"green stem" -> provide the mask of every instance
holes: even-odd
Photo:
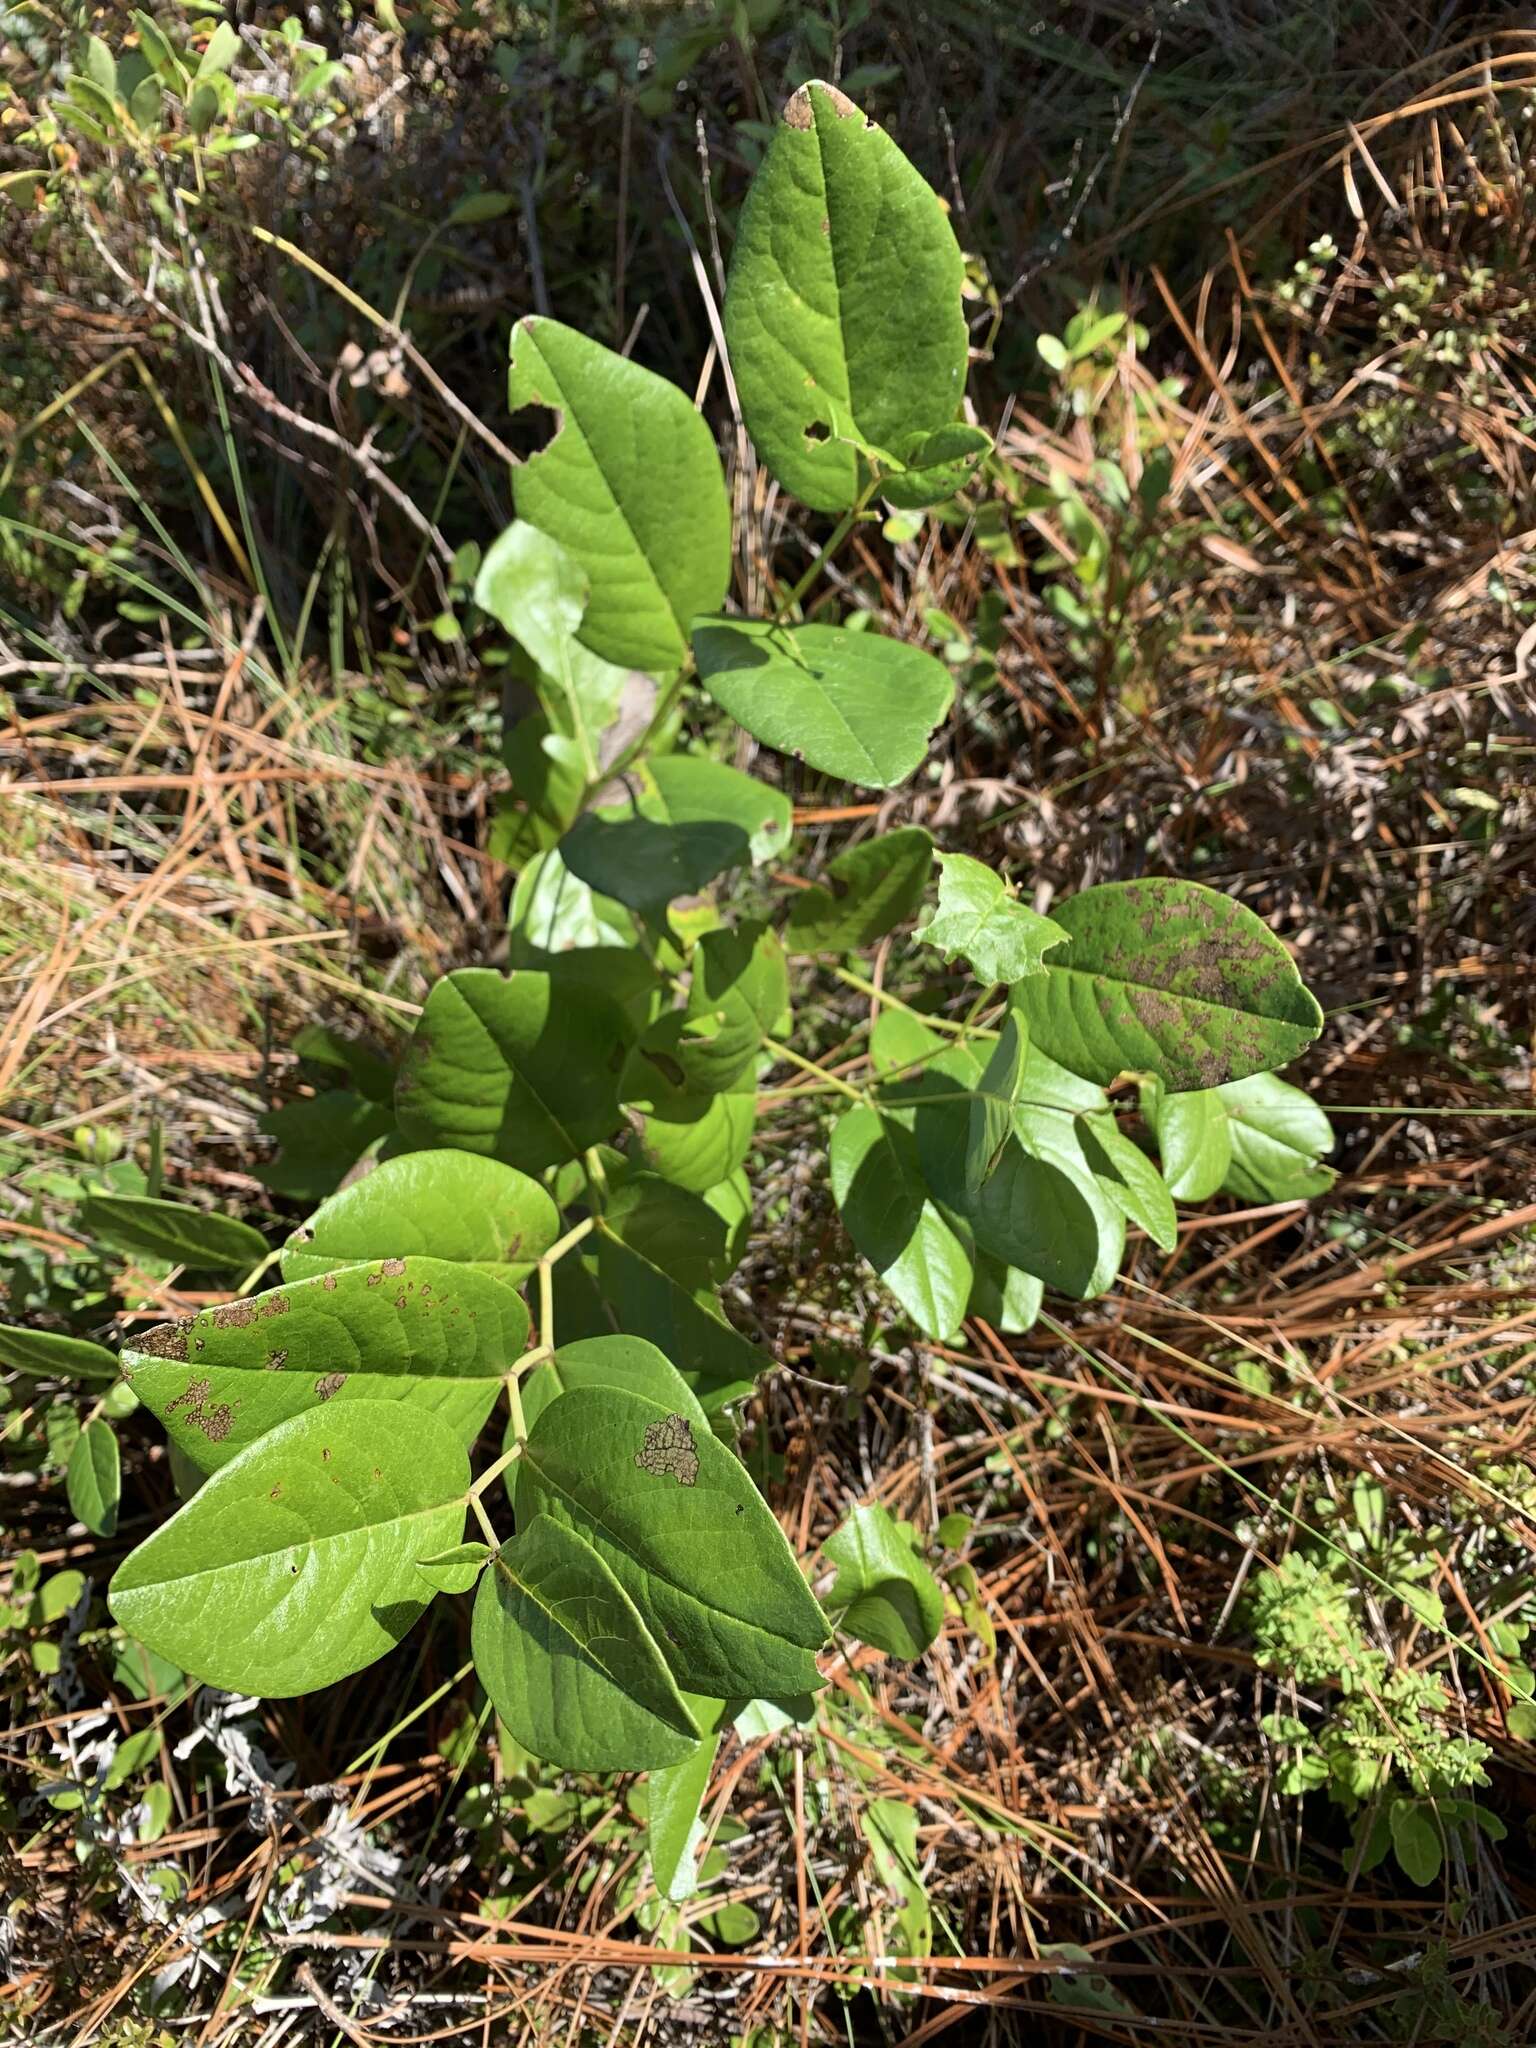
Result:
[[[968,1022],[958,1022],[918,1010],[865,978],[845,968],[833,969],[836,978],[887,1007],[907,1015],[933,1029],[963,1037],[997,1037],[997,1032],[976,1029]]]
[[[853,504],[845,511],[831,535],[774,613],[773,623],[780,624],[796,608],[820,572],[841,545],[867,508],[878,487],[878,478],[871,477]]]
[[[764,1049],[776,1058],[816,1077],[825,1085],[845,1095],[862,1106],[872,1106],[868,1092],[826,1071],[816,1064],[778,1041],[765,1037],[762,1042]]]
[[[479,1477],[472,1481],[467,1497],[473,1507],[479,1498],[510,1465],[523,1455],[526,1439],[520,1435]]]

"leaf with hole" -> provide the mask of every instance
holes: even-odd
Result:
[[[936,948],[945,960],[965,959],[983,983],[1012,983],[1047,972],[1045,953],[1062,944],[1069,936],[1060,924],[1019,902],[1003,877],[987,865],[968,856],[939,854],[940,878],[937,907],[916,934],[921,941]]]
[[[536,1513],[494,1557],[481,1579],[474,1606],[472,1646],[477,1673],[508,1732],[536,1755],[563,1768],[582,1771],[646,1770],[686,1760],[700,1739],[697,1726],[641,1613],[602,1555],[578,1528]]]
[[[795,892],[783,942],[789,954],[827,952],[844,954],[867,949],[916,912],[921,904],[931,866],[933,843],[927,831],[911,826],[847,848],[827,865],[825,881]]]
[[[280,1425],[214,1473],[186,1505],[127,1557],[110,1584],[107,1601],[116,1622],[149,1647],[203,1681],[260,1697],[290,1697],[334,1682],[374,1662],[406,1635],[431,1597],[416,1562],[461,1541],[470,1468],[464,1448],[435,1417],[415,1413],[404,1435],[397,1405],[364,1402],[311,1411]]]
[[[840,511],[853,504],[860,488],[862,461],[848,439],[895,450],[952,422],[965,382],[969,340],[961,303],[964,263],[948,220],[934,192],[886,134],[834,86],[813,80],[790,97],[742,209],[723,311],[725,336],[747,429],[766,465],[786,488],[817,511]]]
[[[826,1601],[842,1630],[894,1657],[912,1660],[924,1654],[942,1628],[944,1608],[942,1589],[918,1550],[915,1532],[878,1503],[855,1507],[822,1548],[838,1572]]]
[[[1106,1087],[1123,1073],[1151,1073],[1172,1090],[1203,1089],[1288,1063],[1317,1036],[1323,1017],[1284,946],[1252,911],[1209,888],[1186,881],[1153,879],[1100,885],[1067,900],[1053,911],[1070,942],[1055,952],[1047,975],[1022,985],[1017,998],[1035,1044],[1072,1071]]]
[[[589,586],[577,638],[603,660],[659,673],[676,671],[686,655],[690,621],[721,603],[729,580],[731,537],[730,510],[718,454],[709,427],[682,390],[552,318],[527,316],[513,327],[508,395],[512,411],[539,404],[558,414],[550,440],[513,470],[513,491],[517,514],[554,539],[579,566]]]
[[[694,621],[693,647],[702,686],[716,703],[758,740],[814,769],[866,788],[890,788],[909,777],[926,759],[931,735],[950,709],[954,685],[946,666],[929,653],[875,633],[825,625],[775,626],[769,622],[701,617]]]
[[[527,1272],[560,1235],[560,1217],[550,1196],[530,1176],[498,1161],[448,1148],[401,1155],[386,1161],[324,1202],[287,1240],[281,1262],[285,1280],[300,1281],[350,1265],[418,1255],[490,1269],[493,1276],[511,1282]]]
[[[69,1456],[66,1472],[66,1493],[71,1513],[93,1534],[109,1539],[116,1532],[121,1485],[118,1441],[109,1424],[98,1416],[87,1421]]]
[[[80,1223],[85,1234],[131,1257],[145,1256],[198,1270],[243,1272],[264,1260],[269,1249],[261,1233],[239,1219],[144,1195],[92,1194],[81,1204]]]
[[[625,1013],[593,991],[578,1005],[561,1002],[553,978],[529,969],[506,974],[470,967],[444,976],[433,985],[405,1059],[396,1096],[401,1133],[410,1145],[446,1145],[495,1158],[530,1175],[563,1163],[609,1136],[619,1124],[619,1078],[631,1035]]]
[[[780,1528],[735,1455],[685,1416],[627,1391],[579,1387],[551,1405],[535,1424],[517,1468],[516,1497],[519,1522],[548,1513],[586,1536],[634,1600],[680,1685],[719,1697],[800,1692],[819,1684],[814,1654],[826,1642],[827,1626]]]
[[[960,1329],[972,1285],[972,1264],[968,1248],[927,1192],[919,1164],[916,1142],[908,1131],[871,1108],[857,1106],[847,1111],[834,1128],[828,1149],[832,1192],[850,1239],[921,1331],[936,1342],[949,1342]]]

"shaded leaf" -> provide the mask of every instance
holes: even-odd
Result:
[[[915,1141],[904,1128],[870,1108],[855,1106],[841,1118],[830,1136],[829,1161],[833,1195],[851,1239],[920,1330],[935,1341],[948,1343],[960,1328],[973,1282],[969,1251],[926,1192]]]
[[[587,812],[577,819],[560,843],[559,852],[568,870],[593,889],[634,911],[656,915],[677,897],[697,894],[725,869],[747,863],[750,845],[745,831],[735,822],[713,819],[668,824],[634,813],[623,816]]]
[[[260,1232],[237,1219],[150,1196],[93,1194],[81,1204],[80,1223],[87,1235],[128,1255],[162,1259],[198,1270],[246,1270],[266,1258],[268,1247]]]
[[[395,1130],[393,1111],[350,1090],[337,1089],[294,1101],[259,1118],[259,1129],[278,1142],[278,1157],[255,1168],[256,1177],[272,1191],[295,1201],[316,1201],[331,1193],[364,1153]]]
[[[71,1513],[94,1534],[107,1539],[116,1532],[120,1494],[120,1460],[118,1442],[108,1422],[96,1416],[86,1423],[69,1457],[66,1473],[66,1493]]]
[[[0,1366],[37,1376],[110,1381],[119,1377],[115,1354],[99,1343],[65,1334],[0,1324]]]
[[[822,952],[845,953],[864,950],[915,913],[921,903],[931,866],[933,843],[927,831],[914,827],[886,834],[848,849],[829,862],[825,882],[795,892],[784,937],[785,949],[792,954]]]
[[[700,1195],[730,1177],[745,1160],[750,1149],[756,1118],[756,1092],[744,1090],[693,1097],[668,1095],[668,1116],[638,1114],[636,1144],[642,1161],[654,1174]]]
[[[757,864],[778,857],[789,843],[792,831],[792,806],[786,794],[732,767],[701,755],[673,753],[648,762],[649,775],[668,820],[679,828],[713,821],[735,827],[746,837],[751,860]]]

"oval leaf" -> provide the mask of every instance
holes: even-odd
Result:
[[[62,1333],[29,1330],[18,1326],[0,1325],[0,1367],[24,1372],[30,1375],[88,1380],[115,1380],[118,1375],[117,1359],[105,1346]]]
[[[756,1093],[743,1091],[698,1096],[669,1096],[667,1118],[647,1113],[636,1115],[637,1149],[646,1166],[661,1178],[701,1195],[731,1176],[741,1166],[750,1150],[756,1117]]]
[[[842,1610],[838,1625],[845,1631],[893,1656],[909,1660],[920,1657],[936,1638],[943,1623],[944,1603],[941,1588],[916,1548],[916,1537],[909,1524],[896,1520],[883,1505],[856,1506],[824,1547],[824,1554],[838,1572],[827,1601],[829,1608]]]
[[[1337,1176],[1322,1160],[1333,1147],[1333,1131],[1325,1110],[1302,1091],[1269,1072],[1224,1085],[1215,1091],[1228,1124],[1231,1159],[1221,1183],[1223,1190],[1245,1201],[1262,1202],[1308,1198],[1327,1191]]]
[[[487,1267],[509,1280],[529,1268],[558,1238],[561,1218],[549,1194],[527,1175],[500,1162],[459,1151],[438,1148],[389,1159],[329,1199],[288,1240],[281,1259],[285,1279],[298,1281],[348,1265],[421,1254],[438,1259]]]
[[[107,1422],[97,1416],[86,1423],[70,1455],[66,1472],[66,1493],[71,1513],[94,1534],[107,1539],[116,1532],[120,1494],[120,1459],[117,1438]]]
[[[638,1770],[680,1763],[698,1746],[699,1730],[635,1604],[597,1550],[577,1531],[540,1513],[497,1553],[481,1580],[474,1607],[472,1647],[476,1671],[502,1721],[516,1740],[539,1757],[564,1769],[587,1771]]]
[[[130,1555],[113,1578],[107,1599],[114,1618],[135,1637],[189,1673],[237,1693],[286,1698],[327,1685],[377,1660],[407,1633],[431,1597],[416,1563],[461,1541],[469,1476],[467,1453],[435,1417],[419,1413],[402,1432],[400,1409],[390,1403],[358,1403],[310,1412],[281,1425],[217,1471],[182,1509]]]
[[[508,401],[514,411],[538,403],[560,415],[551,440],[514,470],[513,489],[517,514],[554,538],[581,567],[590,589],[578,636],[582,643],[607,661],[657,672],[673,672],[683,663],[691,618],[720,605],[729,582],[731,537],[730,512],[720,461],[710,429],[682,390],[553,319],[528,316],[512,332]]]
[[[1176,880],[1151,879],[1101,885],[1056,906],[1054,918],[1071,942],[1054,953],[1047,974],[1022,984],[1016,997],[1037,1046],[1075,1073],[1106,1087],[1122,1073],[1151,1072],[1171,1090],[1203,1089],[1288,1063],[1317,1036],[1323,1017],[1284,946],[1250,910],[1204,885]]]
[[[81,1228],[89,1235],[130,1256],[149,1256],[200,1270],[247,1270],[267,1257],[268,1246],[260,1232],[241,1221],[166,1200],[136,1195],[91,1195],[80,1207]]]
[[[1165,1183],[1176,1200],[1200,1203],[1216,1193],[1223,1184],[1231,1164],[1231,1128],[1218,1090],[1199,1090],[1169,1093],[1156,1080],[1143,1086],[1141,1096],[1143,1113],[1157,1140]]]
[[[728,765],[700,755],[670,753],[648,763],[649,774],[667,818],[677,827],[715,821],[735,826],[747,839],[751,860],[756,864],[778,857],[789,843],[792,829],[792,806],[786,794]]]
[[[413,1145],[446,1145],[497,1158],[523,1172],[536,1173],[574,1158],[612,1133],[619,1121],[619,1077],[631,1033],[622,1011],[593,991],[578,1004],[558,1002],[552,977],[526,969],[505,976],[492,969],[464,969],[441,978],[432,987],[406,1057],[396,1097],[401,1134]]]
[[[796,892],[783,940],[789,954],[822,952],[845,953],[866,949],[918,910],[931,868],[933,843],[927,832],[913,826],[850,847],[830,862],[824,882]]]
[[[651,1628],[676,1679],[690,1690],[722,1697],[801,1692],[819,1683],[814,1654],[826,1642],[827,1626],[780,1528],[735,1455],[684,1415],[626,1391],[579,1387],[551,1405],[533,1428],[516,1470],[518,1522],[542,1512],[578,1529],[601,1555]]]
[[[932,654],[871,632],[816,625],[778,627],[766,622],[701,618],[695,622],[692,641],[701,683],[713,700],[758,740],[816,769],[862,787],[889,788],[908,778],[924,761],[932,732],[950,709],[954,685],[949,671]]]
[[[883,1118],[874,1109],[858,1106],[846,1112],[832,1132],[829,1150],[831,1184],[840,1214],[851,1239],[920,1330],[935,1341],[947,1343],[956,1335],[965,1314],[974,1275],[968,1250],[928,1194],[922,1178],[915,1139],[898,1124]]]
[[[961,303],[964,266],[951,226],[935,194],[887,135],[834,86],[813,80],[790,98],[743,207],[724,306],[726,341],[747,428],[764,462],[787,488],[816,510],[840,511],[853,503],[860,487],[860,461],[849,440],[899,450],[916,434],[944,427],[954,416],[967,374],[968,338]]]

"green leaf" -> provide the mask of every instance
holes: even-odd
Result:
[[[616,971],[627,975],[622,988],[616,988],[613,1000],[624,1002],[638,983],[653,987],[656,977],[636,947],[636,928],[627,911],[613,899],[600,896],[570,872],[556,849],[550,849],[523,868],[513,893],[508,920],[513,966],[563,972],[585,966],[579,955],[588,951],[598,955],[590,985],[599,989],[612,981]]]
[[[567,869],[594,890],[654,919],[676,898],[698,894],[720,873],[749,860],[749,840],[739,825],[709,818],[680,824],[662,823],[634,812],[624,816],[588,812],[580,817],[562,839],[558,849]]]
[[[931,654],[869,631],[819,625],[779,627],[767,622],[701,617],[694,622],[693,647],[702,686],[714,701],[759,741],[816,769],[863,787],[888,788],[908,778],[925,760],[932,732],[950,709],[954,685],[948,669]]]
[[[679,1763],[698,1745],[699,1731],[637,1607],[598,1550],[578,1531],[544,1514],[535,1514],[514,1540],[503,1545],[481,1580],[474,1607],[472,1646],[477,1673],[504,1725],[533,1754],[564,1769],[587,1771],[639,1770]]]
[[[979,1248],[1064,1293],[1086,1299],[1104,1293],[1115,1279],[1124,1249],[1125,1215],[1104,1191],[1085,1154],[1073,1119],[1064,1112],[1023,1106],[1016,1113],[1014,1135],[1005,1146],[997,1169],[965,1211]]]
[[[1200,1203],[1216,1193],[1224,1182],[1231,1166],[1231,1125],[1218,1090],[1198,1090],[1170,1093],[1155,1080],[1144,1083],[1140,1092],[1142,1112],[1157,1141],[1165,1183],[1176,1200]]]
[[[278,1159],[255,1168],[257,1177],[272,1191],[296,1201],[318,1201],[331,1192],[369,1148],[394,1131],[393,1111],[348,1089],[336,1089],[290,1103],[261,1117],[258,1128],[279,1143]]]
[[[883,1505],[856,1506],[823,1548],[825,1556],[838,1570],[826,1603],[831,1610],[843,1609],[838,1624],[844,1631],[896,1658],[912,1660],[922,1655],[939,1634],[945,1608],[941,1588],[916,1548],[916,1537],[909,1524],[897,1521]]]
[[[597,1262],[603,1301],[620,1332],[649,1340],[669,1359],[695,1389],[711,1412],[751,1392],[769,1360],[731,1325],[712,1301],[708,1303],[605,1228],[599,1228]]]
[[[1085,891],[1056,907],[1055,920],[1070,937],[1045,976],[1025,984],[1018,997],[1034,1043],[1075,1073],[1106,1086],[1124,1072],[1150,1072],[1173,1091],[1206,1088],[1287,1063],[1318,1035],[1323,1016],[1282,944],[1249,909],[1207,887],[1186,881],[1153,879],[1107,884]]]
[[[405,1059],[396,1096],[401,1133],[410,1145],[448,1145],[493,1158],[531,1174],[574,1158],[612,1133],[619,1121],[619,1078],[631,1033],[620,1009],[592,992],[578,1005],[559,1002],[552,977],[527,969],[505,976],[494,970],[469,968],[441,977],[431,989]]]
[[[692,954],[692,976],[686,1009],[665,1013],[643,1035],[624,1076],[623,1100],[667,1117],[683,1116],[699,1095],[739,1091],[749,1083],[763,1039],[776,1031],[787,1014],[789,1001],[787,965],[777,938],[764,924],[750,920],[732,929],[706,932]]]
[[[109,1424],[97,1416],[86,1423],[70,1455],[66,1472],[66,1493],[71,1513],[94,1534],[107,1539],[116,1532],[120,1494],[120,1460],[117,1439]]]
[[[849,848],[828,863],[825,882],[796,892],[783,939],[789,954],[824,952],[847,953],[866,949],[919,909],[932,863],[933,843],[927,831],[914,827],[887,834]]]
[[[0,1366],[36,1376],[111,1382],[118,1377],[117,1361],[112,1352],[97,1343],[61,1333],[30,1330],[16,1326],[0,1325]]]
[[[1044,1284],[1035,1276],[1007,1266],[989,1255],[978,1253],[975,1263],[975,1284],[966,1313],[988,1323],[992,1328],[1005,1334],[1021,1334],[1033,1327],[1043,1302]]]
[[[550,1195],[526,1174],[499,1162],[456,1150],[439,1149],[398,1156],[384,1162],[322,1204],[287,1240],[281,1262],[285,1280],[300,1281],[350,1265],[418,1255],[491,1269],[494,1276],[510,1282],[527,1271],[558,1238],[561,1220]]]
[[[682,390],[553,319],[527,316],[513,328],[508,400],[514,412],[533,403],[552,408],[560,416],[551,440],[514,469],[513,488],[517,513],[551,536],[580,564],[591,589],[578,638],[602,659],[659,673],[677,670],[686,655],[690,620],[722,603],[730,574],[731,514],[712,431]]]
[[[682,1414],[703,1429],[710,1428],[708,1415],[683,1377],[655,1345],[641,1338],[620,1334],[587,1338],[561,1346],[550,1359],[534,1369],[523,1382],[521,1394],[525,1423],[530,1431],[546,1408],[563,1394],[582,1388],[627,1390]]]
[[[281,1421],[331,1402],[400,1402],[433,1412],[461,1441],[472,1442],[496,1401],[502,1378],[525,1349],[530,1319],[520,1295],[490,1267],[413,1256],[347,1266],[256,1296],[240,1299],[143,1333],[123,1353],[123,1376],[180,1449],[204,1471],[216,1468]]]
[[[466,1593],[474,1586],[486,1562],[493,1554],[489,1545],[479,1541],[465,1541],[428,1557],[417,1560],[417,1568],[434,1590],[454,1595]]]
[[[697,1195],[648,1173],[634,1173],[610,1198],[603,1215],[603,1228],[691,1293],[707,1292],[730,1275],[730,1263],[726,1250],[726,1229],[723,1220]]]
[[[685,1695],[694,1718],[707,1732],[686,1759],[665,1769],[651,1771],[648,1780],[647,1840],[655,1886],[662,1897],[674,1903],[684,1903],[698,1888],[698,1851],[703,1833],[700,1810],[712,1774],[720,1743],[719,1725],[727,1702],[705,1696]]]
[[[1222,1190],[1248,1202],[1265,1202],[1310,1197],[1328,1191],[1337,1176],[1321,1159],[1333,1148],[1333,1132],[1326,1112],[1304,1092],[1269,1072],[1222,1085],[1216,1092],[1229,1125],[1231,1161],[1222,1181]]]
[[[969,339],[962,309],[963,259],[939,199],[887,135],[833,86],[815,80],[796,91],[785,107],[742,210],[724,306],[726,342],[748,431],[767,466],[787,489],[815,510],[840,511],[855,502],[861,462],[844,435],[887,449],[951,422],[965,383]]]
[[[750,1150],[756,1117],[756,1092],[745,1090],[693,1097],[668,1095],[668,1116],[636,1114],[636,1144],[641,1159],[652,1172],[682,1188],[701,1194],[728,1178],[740,1167]]]
[[[415,1561],[461,1541],[470,1471],[465,1450],[434,1416],[414,1413],[404,1442],[397,1405],[363,1402],[311,1411],[280,1425],[216,1472],[182,1509],[130,1554],[111,1582],[107,1599],[115,1620],[141,1641],[194,1676],[237,1693],[283,1698],[320,1688],[365,1667],[402,1640],[431,1597]]]
[[[869,1846],[876,1871],[895,1909],[898,1939],[884,1943],[888,1950],[918,1958],[931,1953],[933,1933],[932,1913],[922,1879],[917,1837],[918,1815],[914,1808],[900,1801],[882,1798],[870,1801],[860,1815],[860,1827]]]
[[[1011,983],[1047,972],[1043,954],[1069,937],[1061,925],[1018,902],[1009,885],[995,870],[968,856],[938,854],[941,871],[937,908],[916,935],[924,943],[934,946],[946,960],[965,959],[983,983]]]
[[[814,1655],[827,1639],[826,1623],[779,1526],[734,1454],[683,1415],[625,1390],[576,1389],[550,1405],[534,1426],[516,1471],[518,1523],[535,1514],[549,1514],[582,1532],[603,1557],[655,1634],[673,1674],[687,1689],[722,1697],[800,1692],[819,1684]]]
[[[1161,1250],[1171,1252],[1177,1244],[1177,1220],[1173,1199],[1160,1173],[1144,1152],[1122,1133],[1111,1114],[1077,1117],[1075,1127],[1078,1142],[1098,1184],[1129,1221],[1138,1224]]]
[[[880,492],[890,505],[905,510],[919,510],[951,498],[963,487],[993,445],[991,436],[982,429],[957,421],[916,438],[904,453],[905,470],[882,478]]]
[[[1440,1874],[1443,1858],[1440,1827],[1435,1817],[1432,1802],[1417,1799],[1399,1798],[1392,1801],[1389,1814],[1392,1844],[1398,1864],[1411,1882],[1423,1888],[1432,1884]]]
[[[978,1080],[969,1105],[963,1175],[966,1194],[972,1197],[995,1169],[1012,1130],[1026,1070],[1028,1044],[1015,1013],[1007,1013],[990,1056]]]
[[[920,1330],[935,1341],[948,1343],[958,1331],[966,1311],[973,1275],[969,1251],[926,1192],[915,1141],[907,1131],[869,1107],[855,1106],[842,1117],[831,1134],[829,1160],[833,1195],[851,1239]]]
[[[226,21],[220,21],[215,26],[204,51],[195,76],[201,80],[230,69],[241,48],[238,32]]]
[[[259,1231],[236,1219],[164,1200],[137,1195],[91,1195],[81,1205],[80,1222],[84,1233],[130,1256],[149,1256],[200,1270],[245,1270],[265,1259],[269,1247]]]
[[[117,66],[110,49],[99,36],[88,35],[85,42],[83,56],[83,70],[110,100],[117,93]]]
[[[521,518],[502,531],[485,554],[474,583],[474,601],[518,641],[544,676],[564,694],[576,732],[585,737],[589,754],[597,737],[618,714],[627,672],[624,667],[602,659],[577,639],[591,595],[583,564],[553,537]]]
[[[791,837],[793,811],[787,795],[730,766],[701,755],[673,753],[648,762],[648,771],[669,822],[680,828],[715,822],[733,826],[746,838],[753,863],[771,861],[784,851]]]

